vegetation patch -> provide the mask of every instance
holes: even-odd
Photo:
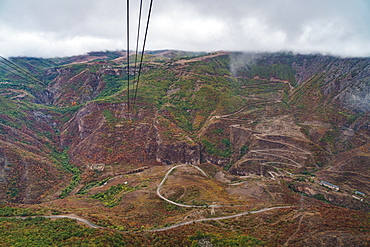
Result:
[[[13,216],[26,216],[37,215],[37,213],[32,210],[33,209],[27,208],[17,208],[6,206],[1,206],[0,204],[0,216],[8,217]]]
[[[214,234],[204,233],[200,231],[196,231],[198,232],[194,235],[190,236],[189,238],[192,242],[191,246],[193,247],[210,246],[224,247],[235,246],[245,247],[252,246],[261,246],[265,245],[265,243],[253,237],[245,235],[242,235],[226,237],[219,234]]]
[[[83,188],[78,191],[77,194],[83,194],[81,195],[88,193],[88,192],[91,188],[101,186],[105,184],[110,178],[105,178],[107,179],[104,179],[100,181],[96,181],[89,183],[83,187]]]
[[[125,89],[125,86],[127,86],[127,75],[126,78],[121,78],[123,77],[115,74],[110,74],[108,75],[103,75],[103,80],[104,80],[106,84],[104,89],[100,92],[96,99],[104,99],[121,91]]]
[[[202,142],[208,154],[213,155],[219,156],[225,158],[230,158],[233,152],[231,143],[229,139],[225,138],[226,139],[222,139],[222,148],[220,148],[206,139],[202,140]]]
[[[122,235],[118,233],[98,230],[77,225],[75,220],[67,219],[65,218],[54,221],[53,220],[40,217],[21,219],[9,218],[0,218],[0,237],[2,246],[125,246]]]
[[[119,120],[115,117],[113,112],[109,110],[105,109],[104,109],[102,113],[106,121],[110,124],[112,124],[118,121]]]
[[[72,174],[72,176],[70,184],[65,188],[62,191],[60,198],[64,198],[68,196],[71,191],[77,186],[81,179],[80,174],[80,170],[75,166],[74,166],[69,162],[68,149],[66,149],[61,152],[59,152],[55,150],[52,152],[52,159],[56,164],[60,164],[64,170]]]
[[[318,193],[312,196],[312,197],[318,200],[328,203],[329,203],[331,202],[327,200],[323,194]]]
[[[90,197],[94,199],[98,199],[99,201],[103,202],[104,206],[108,207],[112,207],[117,206],[121,202],[122,196],[125,193],[131,192],[136,190],[139,188],[135,187],[131,187],[124,184],[120,184],[115,186],[111,186],[107,191],[98,193],[90,196]]]

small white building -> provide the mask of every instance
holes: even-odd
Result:
[[[352,195],[352,197],[358,200],[363,201],[363,198],[357,197],[359,196]]]
[[[355,194],[359,195],[363,197],[365,197],[365,194],[359,191],[355,191]]]
[[[338,191],[339,189],[339,187],[330,183],[325,181],[321,181],[320,184],[321,185],[329,188],[333,190]]]

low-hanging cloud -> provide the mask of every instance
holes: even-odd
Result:
[[[147,43],[147,49],[172,49],[198,51],[228,50],[233,51],[290,51],[304,53],[316,52],[344,56],[370,56],[370,2],[366,0],[263,0],[259,1],[251,0],[162,0],[154,2]],[[125,1],[103,0],[0,0],[0,54],[7,56],[62,56],[85,53],[94,50],[120,50],[126,48],[126,10]],[[138,9],[138,1],[130,1],[131,28],[130,26],[131,45],[135,44]],[[147,13],[149,0],[144,0],[143,26]]]

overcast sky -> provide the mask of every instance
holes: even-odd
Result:
[[[154,0],[152,14],[150,21],[147,45],[147,50],[172,49],[192,51],[215,51],[219,50],[234,51],[290,51],[302,53],[320,53],[344,56],[370,56],[370,0]],[[0,56],[27,56],[50,57],[84,54],[90,51],[119,50],[126,49],[126,1],[120,0],[0,0]],[[130,49],[135,49],[136,30],[139,0],[130,0],[131,42]],[[146,21],[149,0],[144,0],[143,27]]]

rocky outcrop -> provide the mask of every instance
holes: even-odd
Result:
[[[34,103],[48,105],[53,105],[54,103],[54,92],[50,90],[46,89],[43,90],[39,91],[37,91],[33,90],[32,94],[35,95],[34,102]]]
[[[71,120],[64,125],[62,132],[61,138],[63,146],[69,147],[69,153],[72,163],[84,168],[89,163],[105,163],[109,165],[123,165],[128,163],[134,165],[147,164],[163,164],[167,165],[181,163],[200,164],[200,148],[198,144],[191,142],[172,140],[174,141],[164,140],[158,132],[156,125],[152,119],[154,113],[140,114],[141,118],[135,122],[127,121],[126,104],[101,104],[94,102],[90,102],[76,113]]]
[[[103,90],[105,86],[105,82],[101,78],[100,72],[93,72],[88,69],[83,70],[79,72],[75,69],[69,68],[61,68],[57,69],[50,70],[49,74],[57,74],[56,78],[52,82],[48,87],[46,91],[42,94],[45,102],[50,102],[54,105],[63,106],[68,106],[72,104],[82,104],[91,100],[97,97],[99,93]]]
[[[159,142],[157,146],[156,155],[156,161],[160,163],[168,165],[173,164],[181,163],[190,164],[200,164],[200,148],[198,144],[192,145],[183,142],[167,143]]]

